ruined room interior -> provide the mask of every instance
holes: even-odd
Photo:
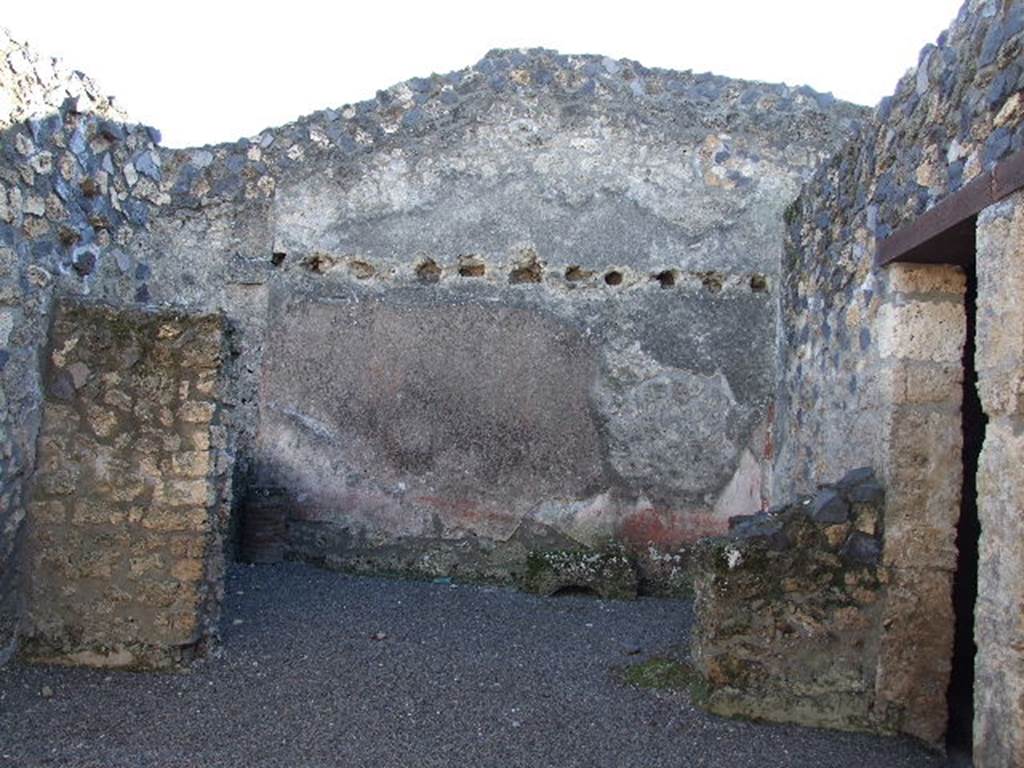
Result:
[[[110,737],[106,764],[71,692],[77,687],[114,706],[120,696],[184,697],[232,721],[232,686],[259,687],[272,666],[252,638],[276,620],[299,649],[283,663],[361,682],[347,712],[367,739],[428,743],[448,713],[423,703],[416,664],[463,674],[442,659],[506,654],[511,675],[478,685],[546,680],[530,643],[499,618],[530,615],[535,636],[565,631],[582,680],[599,665],[609,712],[644,712],[649,724],[696,716],[702,725],[649,737],[688,754],[690,737],[747,746],[754,761],[784,738],[881,764],[1024,768],[1024,441],[1020,430],[1024,369],[1024,3],[1020,0],[967,0],[954,22],[874,110],[808,89],[649,68],[632,61],[534,50],[494,50],[468,69],[406,81],[365,102],[321,111],[234,143],[188,149],[162,148],[157,130],[132,123],[88,76],[55,67],[24,42],[0,38],[0,302],[0,719],[0,755],[15,765],[177,764],[179,743],[155,725],[146,763],[131,740]],[[282,755],[308,755],[307,737],[346,755],[328,706],[308,704],[299,728],[276,733]],[[484,714],[480,732],[522,729],[587,728],[551,701],[543,716]],[[464,634],[427,663],[412,653],[449,623]],[[403,610],[448,600],[403,646]],[[379,726],[376,716],[405,708],[421,730]],[[50,753],[33,736],[68,727],[67,746]],[[384,701],[374,693],[406,675],[411,688]],[[334,638],[320,651],[306,620]],[[288,674],[265,700],[285,704]],[[220,737],[238,745],[246,736],[225,725]]]

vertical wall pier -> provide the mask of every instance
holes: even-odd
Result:
[[[958,558],[953,591],[955,630],[951,678],[947,697],[949,710],[947,746],[952,754],[970,755],[972,741],[974,666],[976,648],[974,637],[974,613],[977,594],[979,522],[977,499],[977,472],[987,419],[983,411],[977,387],[978,377],[975,361],[977,304],[977,279],[974,258],[964,266],[966,279],[965,305],[966,333],[963,356],[963,397],[962,414],[963,448],[962,454],[963,474],[960,516],[957,531]]]

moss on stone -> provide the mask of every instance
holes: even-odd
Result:
[[[638,578],[634,564],[627,554],[617,547],[604,550],[570,550],[534,551],[528,554],[522,587],[527,591],[542,595],[552,595],[563,589],[574,588],[588,589],[606,599],[635,599],[638,591]]]

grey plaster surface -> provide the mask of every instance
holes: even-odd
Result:
[[[670,600],[606,601],[583,597],[538,598],[504,589],[358,578],[291,565],[235,569],[229,575],[223,650],[188,674],[142,674],[10,664],[0,670],[0,766],[85,768],[330,766],[386,768],[412,766],[540,767],[599,766],[707,766],[771,768],[881,766],[889,768],[936,768],[944,762],[908,741],[725,720],[695,710],[685,693],[634,689],[620,682],[616,669],[686,646],[691,618],[690,603]]]
[[[757,465],[742,458],[758,455],[771,391],[771,294],[751,288],[750,278],[712,287],[681,278],[666,289],[650,278],[629,285],[609,286],[601,279],[574,283],[554,274],[537,283],[512,284],[503,273],[473,277],[444,274],[437,282],[385,287],[326,276],[304,294],[282,285],[271,292],[260,392],[259,480],[291,490],[294,553],[351,569],[370,559],[378,571],[444,575],[473,573],[482,578],[511,581],[526,549],[542,547],[553,537],[560,546],[593,546],[628,537],[630,521],[642,515],[656,520],[656,532],[638,524],[635,547],[672,549],[737,513],[748,513],[762,506],[755,489],[708,515],[734,476],[757,489]]]

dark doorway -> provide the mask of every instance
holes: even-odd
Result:
[[[974,611],[977,594],[978,542],[980,531],[977,502],[977,470],[987,422],[977,390],[978,375],[975,365],[975,335],[977,308],[977,280],[973,254],[964,267],[966,278],[965,308],[966,312],[966,336],[963,354],[964,368],[962,418],[963,442],[963,479],[960,516],[957,531],[958,562],[954,578],[953,603],[956,624],[950,684],[947,698],[949,710],[947,745],[952,755],[970,756],[972,743],[974,664],[976,648],[974,641]]]

